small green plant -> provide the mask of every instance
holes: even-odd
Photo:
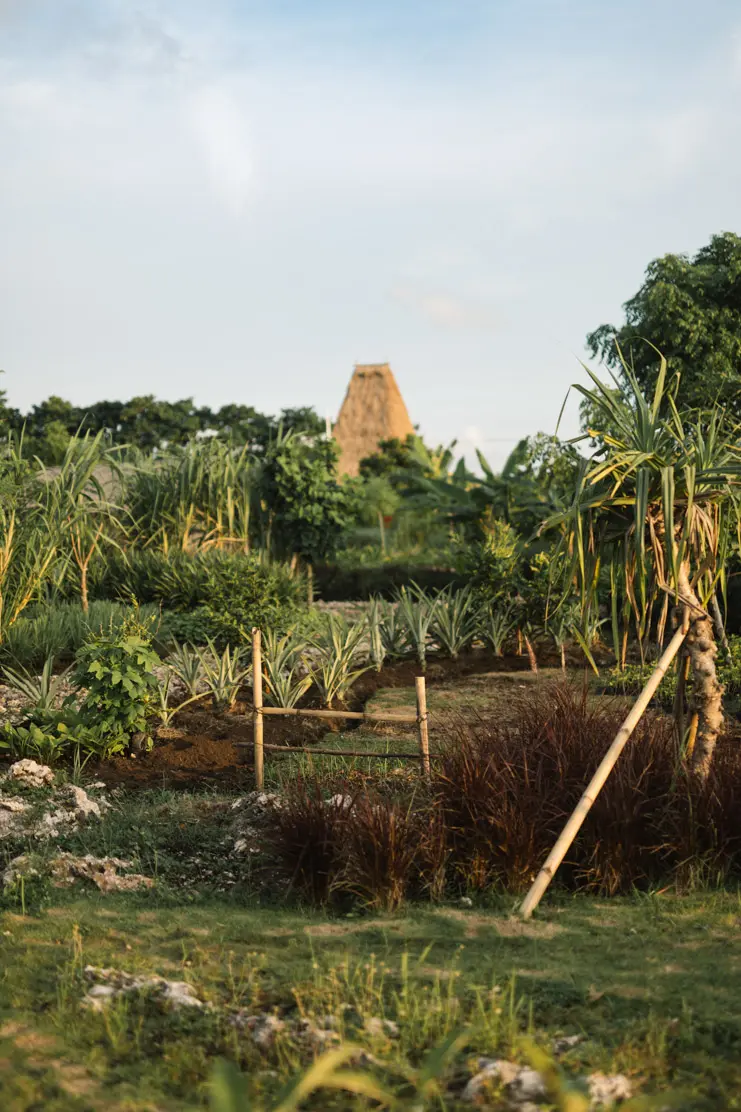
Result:
[[[146,731],[147,719],[157,698],[158,681],[154,670],[161,660],[152,647],[149,629],[134,615],[125,620],[121,628],[93,638],[78,652],[74,680],[77,685],[88,690],[80,708],[81,721],[86,725],[94,726],[103,733],[117,736]]]
[[[63,730],[61,733],[51,728],[46,728],[30,722],[27,726],[5,724],[0,731],[0,751],[5,752],[12,759],[32,758],[48,764],[55,763],[60,757],[66,746],[67,738]]]
[[[484,608],[479,617],[479,635],[492,650],[497,657],[503,655],[504,646],[508,638],[515,628],[516,620],[514,604],[501,602]]]
[[[447,654],[454,659],[458,657],[459,653],[469,648],[476,634],[477,628],[477,610],[471,590],[467,588],[457,591],[450,587],[440,592],[434,602],[430,631],[433,638]]]
[[[50,765],[72,753],[74,767],[82,768],[90,757],[105,760],[125,750],[127,739],[123,732],[112,732],[96,726],[84,725],[75,712],[63,712],[58,715],[49,717],[48,721],[14,726],[7,723],[0,731],[0,752],[6,752],[12,759],[34,758]]]
[[[57,675],[53,675],[54,658],[50,654],[46,660],[40,677],[35,677],[24,668],[14,669],[6,666],[4,670],[5,679],[8,684],[28,699],[30,709],[42,713],[52,710],[59,695],[61,686],[72,668],[69,667]]]
[[[391,658],[401,658],[408,650],[408,641],[406,628],[399,612],[398,606],[394,603],[384,602],[382,606],[379,632],[385,655]]]
[[[208,641],[209,653],[201,653],[205,683],[212,697],[214,709],[219,713],[232,708],[236,702],[239,690],[249,673],[249,669],[242,666],[243,658],[243,650],[238,647],[233,649],[228,645],[220,654],[213,641]]]
[[[290,632],[281,637],[271,630],[263,636],[263,659],[268,699],[274,705],[286,708],[294,708],[311,686],[313,677],[307,671],[303,659],[303,655],[308,643]]]
[[[362,674],[368,670],[368,666],[357,667],[362,657],[362,648],[366,633],[365,623],[349,624],[340,614],[327,614],[322,634],[311,642],[319,657],[313,668],[313,679],[327,707],[331,707],[335,701],[344,703],[351,685]]]
[[[158,703],[155,709],[155,713],[163,726],[168,727],[176,716],[187,706],[196,701],[205,697],[208,693],[207,691],[192,695],[180,703],[174,706],[170,705],[169,698],[172,676],[168,675],[165,680],[158,685]]]
[[[199,689],[204,681],[204,668],[203,661],[199,653],[192,645],[176,643],[167,659],[167,663],[174,675],[181,680],[189,695],[194,697],[199,694]]]
[[[413,584],[411,588],[402,587],[398,593],[398,617],[403,624],[409,642],[413,647],[421,670],[426,671],[426,658],[430,627],[434,617],[434,603],[426,593]]]

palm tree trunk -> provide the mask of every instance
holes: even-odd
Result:
[[[726,658],[729,662],[731,658],[731,652],[718,601],[717,594],[713,593],[710,603],[711,612],[715,629],[716,637],[722,646]]]
[[[697,716],[697,731],[690,759],[692,771],[702,780],[706,780],[709,774],[717,741],[724,724],[722,703],[724,688],[718,681],[715,662],[717,650],[713,635],[713,624],[702,608],[695,592],[691,586],[686,565],[679,569],[678,583],[681,600],[687,602],[691,608],[690,625],[686,643],[693,675],[693,709]]]

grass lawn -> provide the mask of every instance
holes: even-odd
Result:
[[[16,907],[0,914],[0,1107],[9,1111],[111,1109],[132,1112],[208,1107],[207,1081],[215,1058],[232,1058],[245,1070],[254,1099],[266,1107],[282,1080],[303,1068],[311,1056],[288,1033],[264,1051],[228,1021],[237,1009],[289,1017],[352,1016],[344,1033],[363,1044],[392,1071],[383,1077],[391,1086],[449,1033],[469,1027],[468,1042],[448,1068],[449,1108],[480,1054],[525,1061],[521,1037],[528,1032],[547,1049],[558,1034],[582,1034],[585,1038],[560,1063],[568,1076],[621,1071],[643,1092],[681,1091],[683,1108],[741,1109],[741,902],[737,893],[657,894],[621,899],[551,896],[531,925],[512,918],[513,899],[493,898],[487,906],[416,906],[397,916],[327,914],[278,906],[268,891],[259,905],[247,871],[224,852],[229,803],[221,797],[138,792],[97,828],[69,840],[68,849],[127,854],[159,880],[152,890],[138,894],[102,894],[94,889],[29,889],[25,916]],[[212,1011],[167,1013],[145,998],[117,1001],[100,1014],[81,1009],[86,964],[188,981]],[[376,1016],[398,1023],[399,1038],[364,1032],[362,1022]],[[311,1107],[367,1107],[346,1094],[321,1095]]]

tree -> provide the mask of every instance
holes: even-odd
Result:
[[[644,282],[635,296],[624,304],[626,320],[620,328],[605,323],[587,336],[587,344],[593,356],[598,357],[627,384],[622,359],[631,369],[640,388],[651,393],[657,383],[658,367],[655,348],[665,356],[669,375],[680,374],[680,384],[677,400],[685,408],[703,408],[716,402],[729,406],[737,418],[741,416],[741,237],[727,232],[715,236],[695,256],[669,254],[652,261],[647,268]]]
[[[278,436],[266,449],[259,479],[261,499],[266,519],[264,533],[267,549],[283,557],[298,555],[310,562],[326,557],[333,553],[341,536],[350,525],[355,508],[356,496],[352,487],[341,485],[337,478],[338,447],[334,441],[325,437],[309,438],[290,432]]]
[[[574,582],[579,586],[582,615],[594,614],[601,567],[609,571],[614,626],[618,617],[617,598],[622,594],[630,600],[640,641],[656,601],[663,598],[662,621],[671,597],[690,621],[686,644],[693,675],[694,716],[689,738],[692,767],[700,777],[707,778],[723,722],[722,694],[715,667],[716,645],[707,609],[723,576],[736,516],[733,486],[741,474],[736,429],[728,427],[721,406],[699,415],[677,409],[678,378],[667,388],[667,363],[661,358],[652,400],[648,401],[628,364],[621,367],[622,386],[618,398],[589,370],[595,388],[576,387],[604,424],[596,427],[597,448],[580,467],[571,507],[546,524],[564,528],[559,552],[564,561],[564,598],[570,596]]]

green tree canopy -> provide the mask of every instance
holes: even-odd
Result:
[[[731,408],[736,417],[741,417],[741,238],[729,231],[715,236],[693,256],[668,254],[652,261],[648,266],[643,284],[634,297],[625,303],[625,321],[620,327],[605,323],[587,336],[587,344],[593,356],[599,358],[625,382],[620,353],[632,369],[639,387],[651,393],[656,386],[659,365],[655,348],[666,358],[669,376],[681,375],[677,401],[680,406],[703,409],[717,401]]]

